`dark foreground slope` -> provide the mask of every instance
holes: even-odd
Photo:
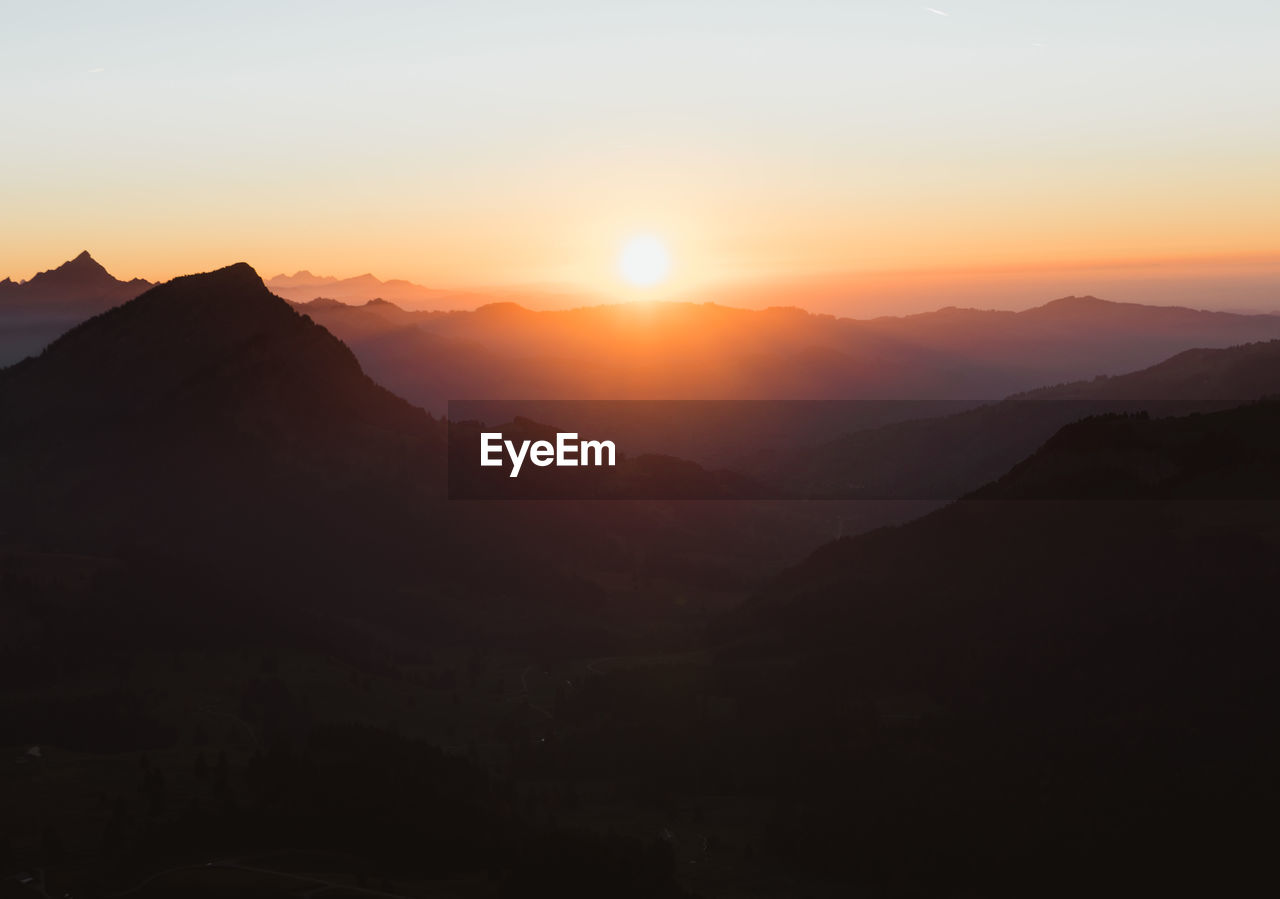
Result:
[[[526,750],[536,713],[517,686],[530,658],[503,654],[510,644],[552,653],[608,630],[601,589],[566,571],[565,561],[501,538],[530,519],[450,512],[443,498],[444,425],[369,381],[343,343],[269,293],[246,265],[164,284],[77,327],[38,356],[0,373],[0,841],[0,875],[7,880],[40,871],[53,895],[291,895],[320,888],[397,895],[679,895],[668,849],[650,834],[609,838],[558,823],[559,799],[542,800],[504,774],[514,745]],[[571,533],[591,530],[572,516],[559,523]]]
[[[250,267],[238,265],[208,274],[176,279],[76,327],[40,355],[0,373],[0,543],[28,569],[32,557],[49,557],[46,568],[75,567],[68,557],[100,560],[90,586],[111,596],[134,596],[159,611],[138,616],[149,629],[143,634],[123,626],[113,641],[163,642],[162,627],[187,633],[255,634],[264,629],[292,640],[346,641],[340,633],[355,621],[394,642],[459,639],[460,632],[529,641],[548,628],[565,641],[605,627],[603,591],[571,571],[573,540],[564,538],[558,556],[547,552],[562,535],[529,525],[541,517],[530,505],[502,511],[445,502],[445,425],[371,382],[343,343],[267,291]],[[86,616],[54,616],[25,652],[74,656],[96,651]],[[610,534],[580,511],[559,521],[570,532]],[[539,539],[511,539],[520,530],[532,530]],[[115,602],[89,603],[99,616]]]
[[[1260,403],[1209,415],[1163,419],[1110,415],[1071,425],[996,483],[917,522],[829,544],[723,623],[720,675],[758,719],[753,738],[785,758],[783,794],[792,801],[778,821],[780,856],[884,887],[895,883],[935,895],[973,889],[1059,894],[1081,889],[1104,893],[1244,882],[1266,870],[1264,817],[1280,796],[1271,759],[1277,747],[1273,697],[1280,673],[1274,650],[1280,627],[1275,591],[1280,571],[1280,404]]]

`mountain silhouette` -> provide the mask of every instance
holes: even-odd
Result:
[[[4,541],[51,552],[85,552],[112,559],[167,560],[185,571],[214,569],[242,590],[277,585],[270,601],[352,615],[404,615],[415,627],[480,628],[522,641],[573,641],[611,615],[634,613],[602,604],[600,588],[582,578],[583,570],[632,570],[640,546],[701,577],[741,579],[792,554],[813,538],[800,534],[757,536],[727,508],[696,511],[677,519],[659,506],[522,502],[471,505],[446,501],[446,424],[373,382],[344,343],[269,291],[249,265],[237,264],[214,272],[177,278],[75,327],[40,354],[0,372],[0,534]],[[638,463],[639,477],[675,481],[703,478],[702,470],[678,462]]]
[[[1221,409],[1280,394],[1280,340],[1219,349],[1190,349],[1154,366],[1131,373],[1041,388],[951,415],[918,419],[857,431],[825,443],[757,455],[740,461],[744,469],[770,480],[788,483],[797,491],[816,496],[848,495],[951,500],[1003,474],[1065,425],[1088,416],[1142,412],[1158,417]]]
[[[310,427],[320,427],[323,417],[421,428],[422,415],[366,378],[351,352],[338,340],[269,292],[249,265],[241,263],[211,273],[176,278],[67,332],[36,358],[27,360],[2,375],[7,395],[24,399],[19,421],[37,426],[42,416],[72,412],[80,426],[122,414],[145,415],[183,390],[187,404],[210,403],[248,417],[267,399],[274,406],[273,413],[291,416],[294,424],[311,418]]]
[[[1280,340],[1270,340],[1223,348],[1198,348],[1186,350],[1148,368],[1118,376],[1100,376],[1091,380],[1044,387],[1018,395],[1017,399],[1033,400],[1048,399],[1058,400],[1085,399],[1178,401],[1183,400],[1247,400],[1280,393]]]
[[[415,500],[442,493],[443,425],[372,382],[343,343],[270,293],[250,267],[241,263],[214,272],[175,279],[72,329],[39,355],[0,372],[0,415],[9,425],[0,438],[0,490],[5,496],[2,531],[59,547],[79,542],[104,550],[223,559],[248,571],[301,569],[320,538],[373,565],[367,527],[371,510],[390,525],[390,545],[411,531],[422,537],[429,522],[414,514]]]
[[[1064,427],[1033,454],[996,481],[973,493],[971,499],[1008,500],[1127,499],[1280,500],[1280,400],[1273,398],[1233,409],[1203,414],[1154,418],[1145,413],[1094,415]]]
[[[86,310],[96,306],[102,308],[132,299],[151,286],[150,282],[140,279],[122,281],[114,277],[85,250],[73,259],[53,269],[41,272],[24,282],[15,282],[6,278],[0,282],[0,307],[5,304],[22,305],[37,303],[54,303],[70,305]]]
[[[472,305],[484,299],[484,295],[472,292],[435,289],[401,279],[382,280],[370,273],[348,278],[315,275],[306,269],[291,275],[279,274],[267,280],[266,284],[275,293],[294,302],[302,303],[321,298],[336,300],[348,303],[363,303],[375,299],[383,299],[419,308],[455,308],[461,305]]]

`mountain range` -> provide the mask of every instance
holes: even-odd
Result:
[[[991,400],[1050,384],[1134,371],[1191,348],[1216,348],[1280,337],[1280,318],[1108,302],[1090,297],[1067,297],[1019,313],[950,308],[916,315],[870,319],[837,318],[784,307],[755,311],[715,305],[669,302],[622,304],[537,312],[509,303],[486,303],[471,311],[410,311],[387,298],[388,288],[440,294],[407,282],[379,280],[370,275],[344,280],[302,272],[272,279],[266,286],[287,299],[307,298],[297,307],[348,344],[376,381],[419,406],[440,415],[449,399],[857,399]],[[118,281],[86,254],[26,282],[0,281],[0,365],[32,354],[75,323],[137,295],[151,285],[142,280]],[[312,291],[345,285],[316,300]],[[481,304],[488,298],[477,293],[464,301]]]
[[[412,614],[416,626],[461,627],[460,620],[530,640],[555,620],[562,640],[638,604],[633,588],[619,592],[615,584],[637,571],[637,557],[653,553],[657,561],[644,564],[652,592],[661,593],[666,578],[737,587],[816,539],[811,524],[790,534],[755,534],[727,508],[710,504],[675,517],[653,504],[465,504],[446,501],[446,424],[374,383],[345,344],[269,291],[249,265],[238,264],[217,271],[174,279],[71,329],[42,352],[0,372],[0,543],[109,557],[171,560],[261,589],[278,583],[277,600],[318,613]],[[650,466],[646,477],[669,476]]]
[[[291,275],[280,274],[266,280],[267,287],[278,295],[293,302],[308,302],[315,299],[355,304],[378,300],[399,304],[416,310],[472,308],[492,302],[506,291],[479,289],[447,289],[432,288],[401,279],[382,280],[369,273],[347,278],[315,275],[305,269]],[[522,297],[559,305],[575,300],[581,301],[583,297],[523,286],[515,291]]]
[[[995,399],[1050,384],[1134,371],[1195,347],[1215,348],[1280,337],[1280,318],[1114,303],[1088,297],[1069,297],[1018,313],[952,309],[899,318],[845,319],[780,308],[752,311],[707,304],[642,303],[537,313],[512,304],[487,305],[470,312],[411,312],[383,301],[353,306],[323,300],[298,306],[348,343],[374,378],[419,405],[441,413],[448,399]]]
[[[45,767],[81,777],[58,796],[79,810],[71,858],[93,860],[110,891],[236,848],[319,847],[323,869],[373,860],[410,872],[423,844],[462,834],[469,871],[543,865],[557,875],[612,858],[586,896],[627,869],[662,873],[662,895],[676,895],[670,871],[712,867],[711,882],[819,886],[843,896],[851,884],[881,895],[1022,895],[1031,883],[1064,895],[1231,884],[1267,868],[1269,834],[1253,822],[1274,807],[1275,584],[1280,578],[1280,405],[1265,400],[1280,379],[1280,341],[1184,352],[1131,374],[1057,385],[952,415],[867,429],[810,451],[820,464],[946,465],[948,455],[967,458],[945,481],[960,498],[918,519],[815,546],[834,514],[825,503],[452,502],[445,499],[446,423],[379,384],[321,320],[346,316],[377,338],[401,310],[310,303],[304,313],[273,294],[247,264],[165,282],[74,327],[38,354],[0,372],[0,634],[5,744],[51,743],[49,758],[4,780],[41,786],[15,806],[23,827],[46,797]],[[491,352],[514,353],[526,338],[585,354],[582,321],[600,323],[596,361],[671,339],[671,355],[720,346],[701,326],[738,348],[762,346],[767,330],[791,347],[829,329],[907,358],[934,358],[949,329],[926,324],[910,342],[797,312],[667,306],[637,326],[638,306],[548,314],[498,306],[389,328],[455,348],[475,333],[493,334]],[[1107,316],[1131,335],[1165,321],[1160,341],[1219,339],[1260,321],[1075,300],[1025,318],[973,314],[1007,335],[1040,329],[1043,350],[1089,338],[1089,324]],[[536,798],[549,791],[564,822],[604,821],[655,840],[636,857],[588,839],[572,864],[563,843],[532,845],[519,808],[560,834]],[[455,747],[450,761],[407,755],[399,727],[420,728]],[[206,706],[239,756],[208,772]],[[14,845],[59,872],[70,869],[49,831]],[[494,811],[458,824],[469,802],[439,805],[456,780]],[[386,728],[360,736],[307,724],[377,715]],[[112,873],[121,840],[133,847],[137,875]],[[63,761],[62,744],[110,753]],[[426,771],[439,790],[400,787]]]
[[[120,280],[113,276],[85,250],[73,259],[53,269],[37,273],[29,280],[16,282],[7,277],[0,281],[0,307],[6,308],[47,306],[56,308],[71,307],[83,311],[98,312],[133,298],[153,285],[144,279]]]

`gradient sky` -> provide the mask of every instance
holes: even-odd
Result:
[[[620,291],[613,266],[617,246],[632,232],[664,236],[676,261],[667,295],[734,285],[867,281],[862,286],[942,272],[1058,270],[1141,261],[1157,267],[1230,256],[1250,264],[1280,261],[1280,3],[937,1],[936,11],[912,2],[534,2],[59,2],[6,4],[0,34],[0,104],[5,122],[0,180],[0,273],[25,278],[87,248],[117,275],[159,279],[245,259],[266,275],[303,268],[346,277],[368,271],[439,286],[548,284],[593,291]]]

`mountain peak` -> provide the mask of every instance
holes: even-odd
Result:
[[[72,276],[82,279],[88,279],[116,281],[101,264],[96,261],[86,249],[72,259],[54,269],[40,273],[32,278],[32,283],[42,280],[48,280],[54,276]]]
[[[151,285],[139,278],[126,283],[114,277],[86,250],[55,268],[39,272],[26,282],[5,282],[3,293],[5,297],[18,302],[55,303],[61,307],[86,306],[91,309],[118,304],[133,298]]]
[[[202,282],[221,285],[230,288],[246,288],[266,290],[266,286],[263,280],[252,266],[244,262],[239,262],[209,272],[190,275],[174,279],[174,282],[182,281],[186,283],[193,283]]]

